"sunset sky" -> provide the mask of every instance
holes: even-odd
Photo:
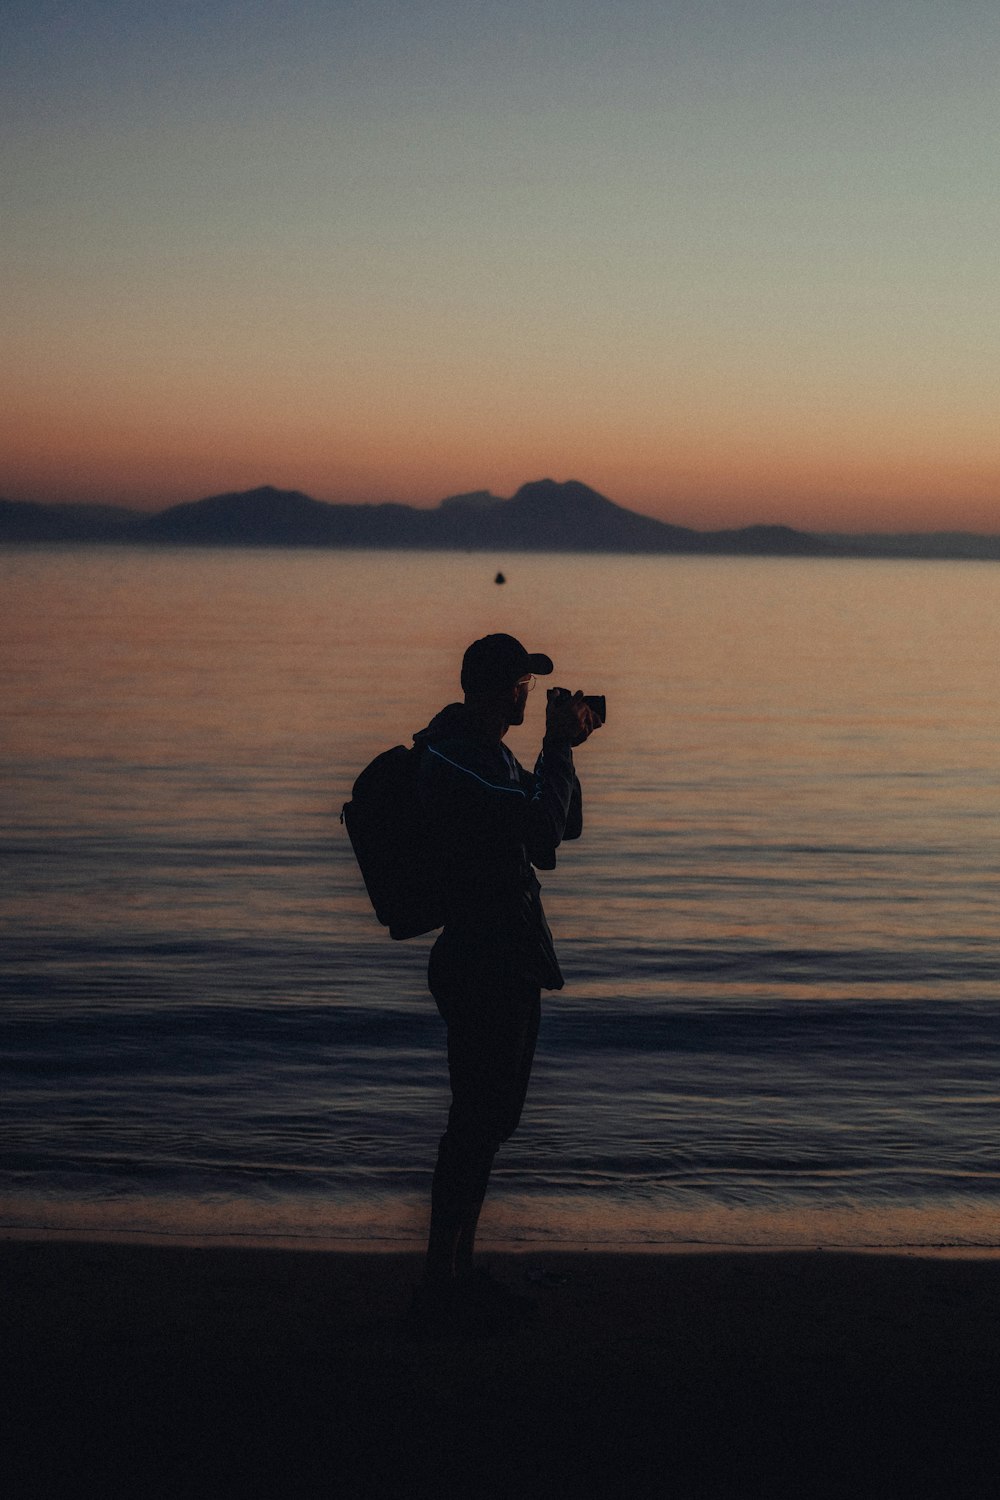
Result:
[[[400,499],[422,504],[477,487],[508,495],[529,478],[579,478],[622,504],[681,524],[709,527],[765,522],[844,529],[1000,528],[1000,9],[989,0],[489,0],[4,0],[2,57],[4,341],[0,494],[11,499],[107,501],[150,508],[268,482],[330,500]]]

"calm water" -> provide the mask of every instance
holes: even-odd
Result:
[[[610,724],[579,753],[587,832],[543,883],[568,987],[549,999],[523,1128],[504,1151],[482,1227],[485,1239],[546,1242],[1000,1246],[1000,1001],[997,996],[999,566],[976,564],[195,551],[43,550],[0,553],[2,828],[2,1225],[419,1242],[430,1172],[447,1100],[442,1028],[423,985],[428,939],[393,945],[374,922],[337,815],[360,766],[456,696],[461,649],[487,630],[507,629],[555,657],[558,682],[608,695]],[[534,756],[544,705],[540,691],[509,742],[525,761]]]

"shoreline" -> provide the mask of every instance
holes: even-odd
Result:
[[[479,1249],[484,1255],[505,1257],[610,1256],[646,1258],[707,1255],[831,1255],[1000,1261],[1000,1246],[995,1244],[955,1243],[816,1243],[811,1240],[766,1243],[703,1239],[664,1241],[516,1240],[479,1235]],[[412,1237],[345,1238],[277,1233],[272,1235],[153,1230],[141,1228],[135,1230],[49,1226],[0,1226],[0,1247],[10,1244],[102,1245],[214,1250],[295,1252],[340,1256],[421,1256],[424,1242]]]
[[[87,1494],[363,1499],[620,1496],[701,1500],[813,1500],[983,1496],[1000,1464],[994,1397],[1000,1381],[1000,1263],[996,1258],[773,1250],[622,1254],[528,1249],[482,1257],[513,1289],[537,1298],[539,1325],[508,1327],[496,1338],[408,1343],[399,1327],[421,1264],[420,1254],[9,1240],[0,1241],[8,1447],[6,1495],[63,1500]],[[558,1270],[560,1285],[537,1287],[528,1272]]]
[[[1000,1263],[1000,1248],[995,1245],[835,1245],[785,1244],[764,1245],[727,1241],[677,1241],[666,1244],[634,1244],[627,1242],[590,1242],[492,1241],[483,1238],[480,1247],[482,1256],[527,1259],[531,1257],[635,1257],[640,1260],[682,1256],[868,1256],[923,1260],[981,1260]],[[307,1236],[197,1235],[125,1230],[0,1229],[0,1252],[4,1245],[110,1245],[185,1250],[226,1250],[247,1252],[270,1251],[308,1256],[411,1256],[420,1259],[424,1245],[400,1239],[329,1239]]]

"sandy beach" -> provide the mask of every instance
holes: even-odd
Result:
[[[512,1328],[492,1339],[415,1344],[399,1337],[399,1319],[420,1266],[415,1255],[10,1241],[0,1244],[4,1276],[5,1494],[11,1497],[113,1496],[556,1497],[943,1497],[996,1495],[1000,1465],[1000,1261],[828,1253],[510,1254],[487,1257],[498,1276],[539,1299],[539,1326]],[[565,1284],[539,1287],[528,1279],[539,1270],[557,1271]]]

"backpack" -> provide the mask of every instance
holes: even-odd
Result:
[[[377,755],[359,774],[341,814],[378,921],[388,927],[391,939],[402,940],[426,933],[444,924],[443,901],[438,891],[438,878],[416,785],[422,748],[398,745]]]

